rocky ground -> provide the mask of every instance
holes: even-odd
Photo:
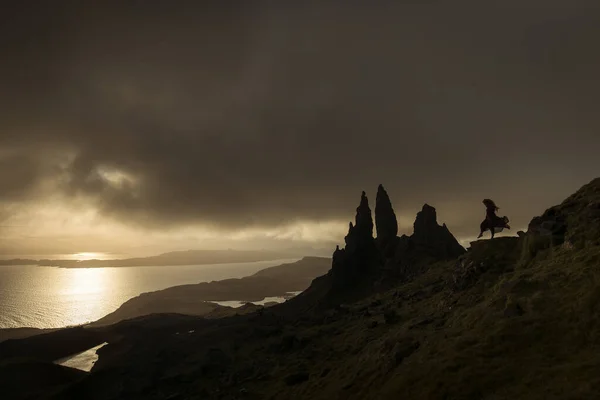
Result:
[[[379,189],[376,204],[377,238],[373,239],[373,223],[367,198],[363,194],[354,224],[350,226],[345,248],[335,250],[331,271],[314,281],[305,292],[284,304],[233,317],[214,319],[168,315],[150,316],[105,327],[113,335],[91,373],[84,376],[63,374],[45,394],[52,399],[435,399],[593,399],[600,390],[600,179],[596,179],[560,204],[532,220],[527,232],[519,236],[473,242],[467,252],[459,246],[447,227],[438,225],[433,207],[425,206],[416,219],[414,235],[398,237],[393,210],[383,188]],[[26,396],[27,389],[13,394]]]

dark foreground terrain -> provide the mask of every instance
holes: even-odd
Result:
[[[416,218],[413,235],[397,237],[397,220],[384,188],[379,188],[375,208],[377,238],[373,239],[373,218],[364,193],[346,239],[346,247],[334,252],[331,271],[315,280],[306,291],[285,303],[235,316],[213,319],[176,315],[152,315],[86,331],[81,341],[107,340],[109,344],[99,350],[100,358],[89,375],[49,364],[48,360],[26,353],[40,336],[10,342],[11,354],[1,352],[0,385],[11,398],[98,399],[567,399],[594,399],[600,391],[600,179],[596,179],[560,204],[532,220],[527,231],[518,236],[473,242],[467,251],[460,247],[446,226],[437,224],[435,209],[426,204]],[[13,370],[21,371],[18,388],[11,380]]]
[[[218,301],[238,300],[242,302],[260,301],[266,297],[285,297],[287,293],[301,291],[309,287],[312,279],[327,272],[331,264],[331,259],[319,257],[305,257],[297,262],[285,264],[264,269],[248,277],[177,286],[157,291],[142,294],[129,300],[112,313],[91,324],[91,326],[99,326],[112,324],[127,319],[157,313],[176,313],[180,314],[204,316],[209,314],[220,315],[224,312],[230,311],[230,307],[223,307],[213,302]]]

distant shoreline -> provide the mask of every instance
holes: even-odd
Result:
[[[209,314],[213,317],[225,315],[231,311],[243,310],[245,305],[277,297],[287,299],[293,297],[307,288],[313,279],[326,273],[331,264],[331,258],[308,256],[298,259],[281,259],[282,264],[267,267],[247,276],[173,286],[148,292],[144,292],[126,301],[115,310],[97,319],[74,325],[67,325],[63,327],[45,328],[26,326],[0,328],[0,342],[10,339],[18,339],[73,328],[98,327],[141,316],[159,313],[175,313],[187,315],[203,316]],[[269,306],[270,302],[255,307]],[[219,304],[232,302],[238,305]]]
[[[127,267],[157,267],[207,265],[261,262],[265,261],[294,260],[301,259],[303,255],[264,251],[209,250],[191,250],[166,253],[155,256],[105,260],[94,259],[88,260],[61,260],[43,259],[39,260],[23,259],[0,260],[0,266],[19,265],[66,268],[105,268],[110,267],[114,268]]]
[[[34,266],[50,268],[73,269],[86,269],[109,268],[136,268],[159,267],[164,267],[197,266],[211,265],[234,264],[247,264],[272,261],[285,262],[292,262],[301,259],[301,257],[294,257],[290,258],[283,258],[265,259],[249,261],[230,261],[202,262],[178,264],[174,263],[167,265],[163,264],[147,265],[148,264],[140,265],[79,265],[75,266],[42,264],[28,264]],[[84,260],[87,261],[100,261],[108,263],[111,261],[123,261],[121,260]]]

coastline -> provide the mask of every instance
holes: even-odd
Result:
[[[151,264],[136,264],[132,265],[116,263],[118,264],[110,264],[112,260],[85,260],[80,263],[86,263],[86,265],[47,264],[43,263],[34,264],[33,266],[53,268],[70,269],[90,269],[113,268],[138,268],[161,267],[167,268],[172,267],[183,267],[187,266],[192,267],[198,266],[198,267],[210,265],[246,264],[250,264],[271,261],[284,263],[297,261],[302,258],[297,257],[287,258],[266,259],[261,259],[249,261],[235,261],[195,262],[189,263]],[[96,261],[108,264],[110,265],[105,265],[95,264]],[[88,264],[88,261],[95,263]],[[121,260],[114,260],[115,261],[123,261]]]
[[[174,313],[195,316],[203,316],[212,314],[221,316],[250,303],[265,302],[264,306],[269,306],[275,298],[286,300],[308,287],[313,279],[327,272],[332,259],[323,257],[305,257],[300,259],[283,259],[280,264],[262,269],[253,274],[239,278],[233,278],[173,286],[154,291],[144,292],[125,301],[115,310],[95,320],[81,324],[52,328],[28,327],[12,327],[0,328],[0,342],[10,339],[19,339],[72,328],[105,326],[124,320],[157,313]],[[264,305],[254,305],[259,308]]]
[[[110,267],[114,268],[127,267],[163,267],[174,266],[249,263],[267,261],[284,261],[301,259],[304,255],[294,253],[270,251],[213,250],[189,250],[165,253],[154,256],[117,259],[88,259],[84,260],[72,259],[51,259],[47,258],[37,259],[24,258],[0,259],[0,266],[37,266],[67,268],[101,268]]]

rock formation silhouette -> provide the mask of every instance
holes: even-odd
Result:
[[[398,225],[395,213],[388,195],[382,184],[380,184],[377,192],[375,212],[375,217],[377,237],[377,241],[381,250],[385,255],[389,255],[393,254],[393,248],[397,241]]]
[[[378,254],[373,236],[373,220],[366,193],[362,191],[360,203],[356,210],[355,223],[350,222],[348,234],[345,237],[345,248],[341,250],[337,247],[333,255],[332,266],[332,271],[334,282],[337,286],[343,286],[357,279],[362,275],[367,275],[377,268]]]
[[[437,259],[441,260],[458,257],[466,251],[451,233],[445,224],[439,225],[437,222],[437,216],[435,208],[425,203],[422,209],[417,215],[414,225],[414,232],[410,239],[418,249]]]
[[[376,201],[375,215],[377,238],[373,238],[373,220],[366,193],[362,191],[360,203],[356,210],[355,223],[350,222],[348,233],[345,238],[346,246],[342,249],[337,247],[333,254],[331,280],[331,288],[337,295],[341,291],[357,290],[357,286],[372,287],[374,282],[389,283],[406,278],[417,271],[420,264],[457,257],[465,253],[465,249],[461,246],[445,225],[440,226],[437,222],[436,210],[426,203],[417,215],[414,225],[414,233],[410,236],[397,237],[398,229],[397,218],[390,199],[382,184],[378,186]]]
[[[380,184],[377,192],[375,213],[377,237],[379,239],[385,240],[396,237],[398,232],[398,226],[396,216],[389,197],[384,187]]]

